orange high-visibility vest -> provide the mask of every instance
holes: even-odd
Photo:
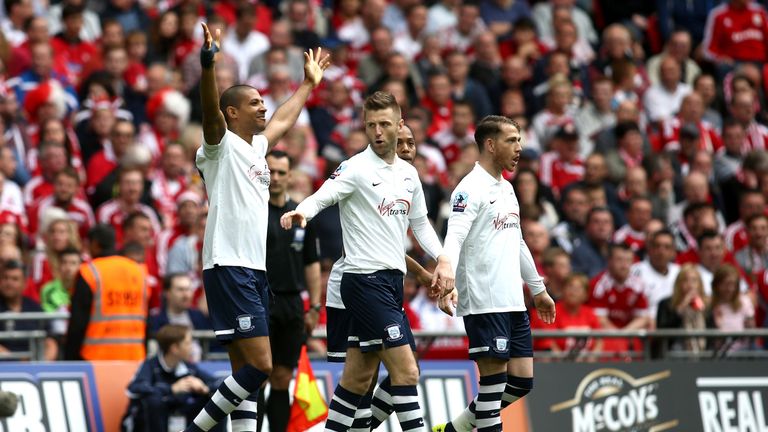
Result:
[[[93,292],[93,299],[90,318],[81,350],[81,357],[86,360],[142,360],[146,357],[145,340],[148,294],[145,279],[145,273],[139,264],[132,260],[121,256],[110,256],[96,259],[80,266],[80,274]]]

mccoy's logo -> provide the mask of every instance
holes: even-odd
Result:
[[[379,212],[382,216],[408,215],[410,211],[410,202],[406,200],[402,199],[397,199],[388,203],[384,198],[377,208]]]
[[[668,430],[678,425],[678,420],[661,420],[657,398],[657,392],[660,381],[670,377],[671,372],[667,370],[640,378],[635,378],[621,370],[608,368],[594,371],[582,379],[575,393],[574,398],[551,406],[549,411],[553,413],[569,409],[572,417],[572,431],[577,432],[619,431],[640,432],[658,432]]]

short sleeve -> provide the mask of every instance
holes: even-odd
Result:
[[[200,159],[212,160],[216,160],[220,158],[223,154],[226,148],[224,148],[227,135],[231,133],[228,129],[221,139],[219,143],[215,144],[210,144],[205,141],[204,133],[202,135],[202,142],[201,151],[199,152],[197,157],[198,161],[198,165],[200,165]]]
[[[261,156],[265,156],[269,147],[268,141],[265,135],[260,134],[253,137],[252,144]]]

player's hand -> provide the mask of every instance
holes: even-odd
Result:
[[[535,307],[537,311],[539,318],[547,324],[551,324],[555,322],[555,303],[546,290],[533,297]]]
[[[447,296],[454,288],[454,275],[451,263],[447,256],[442,255],[438,258],[438,262],[432,279],[431,288],[431,292],[435,293],[435,292],[442,296]]]
[[[307,223],[306,218],[304,215],[294,210],[287,212],[281,216],[280,221],[281,226],[286,230],[291,229],[296,222],[300,227],[305,228]]]
[[[213,37],[206,23],[201,23],[203,29],[204,41],[203,45],[204,49],[208,50],[212,49],[213,43],[220,51],[221,47],[221,29],[217,28],[215,31],[215,35]],[[218,59],[219,53],[217,52],[214,56],[214,62]]]
[[[310,308],[308,312],[304,316],[304,325],[305,331],[307,335],[311,335],[316,327],[318,323],[319,317],[319,313],[316,309]]]
[[[453,316],[458,303],[458,294],[456,289],[454,288],[448,295],[440,297],[438,300],[438,308],[449,316]]]
[[[311,49],[304,53],[305,61],[304,68],[305,78],[305,82],[310,83],[313,87],[317,87],[321,82],[323,75],[323,71],[327,69],[331,64],[330,57],[327,53],[324,57],[321,57],[322,52],[322,48],[318,48],[315,53]]]
[[[427,287],[431,286],[431,285],[433,278],[433,274],[428,271],[424,270],[426,271],[420,273],[416,275],[415,279],[419,286],[423,286]]]

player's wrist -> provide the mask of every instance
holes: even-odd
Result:
[[[202,46],[200,52],[200,59],[201,65],[203,69],[210,69],[214,67],[215,61],[215,53],[219,51],[219,49],[216,43],[211,43],[211,47],[206,49],[205,45]]]
[[[312,312],[319,313],[322,308],[322,304],[320,303],[311,304],[308,312]]]

